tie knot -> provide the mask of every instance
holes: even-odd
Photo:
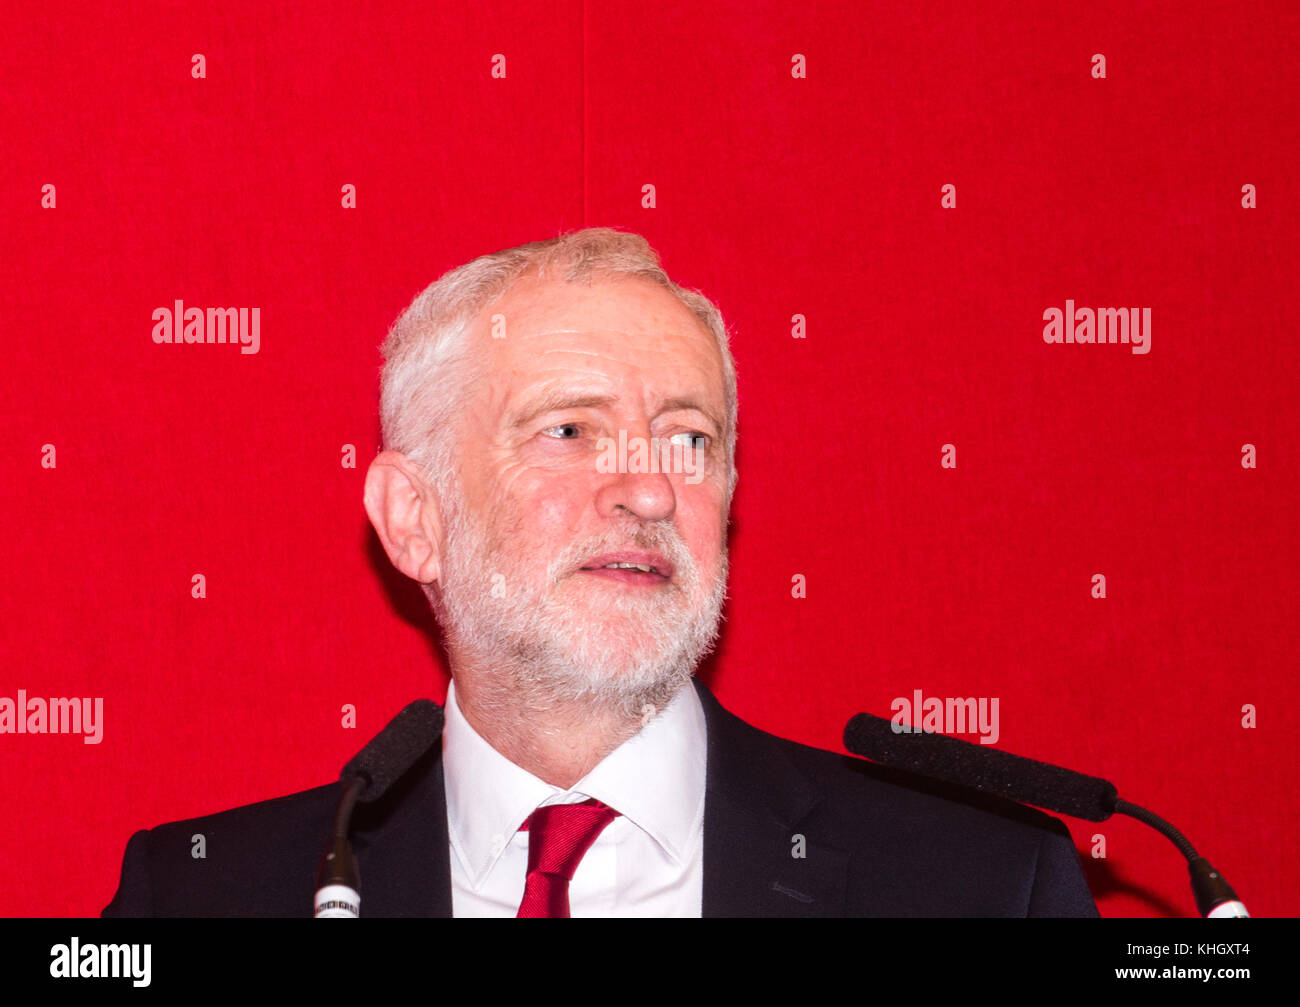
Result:
[[[590,799],[581,803],[548,805],[537,808],[523,826],[529,831],[529,873],[540,872],[570,881],[580,861],[599,835],[620,813],[596,800]]]

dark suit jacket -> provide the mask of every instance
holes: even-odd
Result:
[[[854,759],[775,738],[728,713],[697,679],[708,734],[703,867],[703,916],[1097,916],[1068,832],[1058,820],[1023,806],[946,789]],[[316,873],[338,803],[341,785],[335,783],[300,793],[135,833],[127,844],[119,888],[104,917],[311,916]],[[452,908],[448,836],[440,746],[435,746],[376,804],[358,807],[351,834],[360,872],[363,916],[450,916]],[[193,836],[204,835],[206,858],[192,858]]]

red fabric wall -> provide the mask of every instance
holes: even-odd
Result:
[[[0,734],[1,913],[96,915],[113,895],[123,847],[132,830],[322,784],[410,698],[446,694],[423,597],[387,565],[360,506],[364,468],[377,449],[377,348],[389,323],[423,285],[475,255],[595,223],[644,232],[676,278],[715,297],[733,328],[742,409],[732,586],[723,646],[706,675],[725,704],[768,731],[838,751],[846,718],[910,695],[998,698],[1001,748],[1101,774],[1184,829],[1260,916],[1297,911],[1296,629],[1297,355],[1287,305],[1297,271],[1294,169],[1297,153],[1297,6],[1212,4],[948,5],[540,3],[225,5],[219,14],[179,5],[8,6],[3,23],[0,231],[5,549],[0,696],[102,697],[103,738]],[[1171,845],[1135,822],[1070,823],[1103,915],[1189,914],[1185,869]],[[151,312],[174,302],[261,308],[261,350],[154,344]],[[1078,306],[1151,308],[1151,347],[1045,344],[1043,311]],[[807,338],[791,338],[792,315],[807,316]],[[957,468],[940,467],[943,444],[956,447]],[[347,703],[359,711],[355,730],[339,726]]]

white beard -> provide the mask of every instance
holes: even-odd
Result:
[[[630,518],[627,527],[569,545],[540,572],[541,556],[511,557],[489,547],[484,522],[467,514],[457,489],[444,487],[443,499],[449,514],[446,549],[434,609],[452,648],[474,655],[476,663],[504,677],[479,693],[484,702],[508,702],[517,710],[551,710],[562,707],[590,708],[592,714],[646,723],[676,695],[717,641],[726,592],[727,560],[724,546],[714,583],[702,584],[697,564],[671,522],[644,523]],[[654,549],[662,552],[674,566],[673,580],[663,587],[631,589],[574,571],[589,557],[626,548]]]

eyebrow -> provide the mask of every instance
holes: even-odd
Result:
[[[510,423],[512,430],[524,426],[546,413],[571,409],[592,408],[600,408],[612,404],[615,400],[614,396],[570,393],[562,390],[553,390],[548,392],[521,411],[516,413]]]
[[[509,424],[512,429],[517,429],[548,413],[575,409],[608,407],[618,399],[613,395],[571,393],[559,388],[545,393],[542,397],[515,413]],[[660,403],[659,413],[686,410],[700,412],[720,431],[724,428],[714,414],[695,399],[689,396],[667,398]]]

